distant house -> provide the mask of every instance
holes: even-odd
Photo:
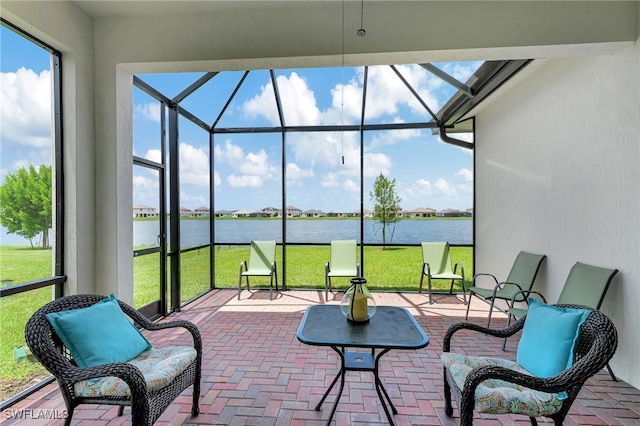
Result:
[[[277,216],[281,213],[281,210],[270,206],[268,207],[266,207],[261,210],[264,213],[268,216],[272,217]]]
[[[210,216],[210,209],[207,207],[199,207],[194,210],[194,216]]]
[[[268,213],[263,211],[264,210],[256,210],[258,211],[253,211],[247,216],[252,217],[271,217],[271,214]]]
[[[311,209],[309,210],[303,211],[301,214],[302,217],[321,217],[325,216],[325,213],[319,210],[315,209]]]
[[[215,217],[230,217],[233,215],[233,211],[225,210],[219,210],[214,212]]]
[[[347,214],[344,212],[340,210],[334,210],[328,213],[327,214],[328,217],[345,217]]]
[[[180,207],[180,216],[183,217],[188,217],[195,216],[195,212],[190,209],[184,207]]]
[[[429,208],[420,207],[415,209],[404,211],[402,212],[402,216],[407,217],[431,217],[436,216],[436,210]]]
[[[232,213],[232,217],[248,217],[254,212],[249,210],[243,209],[238,209],[240,210],[236,210]]]
[[[292,206],[287,206],[286,209],[286,215],[289,217],[298,217],[301,215],[302,211],[302,210],[296,207]]]
[[[364,209],[363,212],[363,217],[365,218],[369,218],[373,217],[373,211],[366,209]],[[360,217],[360,210],[358,210],[353,212],[353,216],[356,217]]]
[[[468,208],[470,209],[465,210],[463,215],[467,217],[472,217],[473,215],[473,210],[474,212],[473,208]]]
[[[156,208],[144,205],[135,205],[137,206],[133,206],[133,218],[152,217],[156,217],[160,214]]]
[[[461,217],[465,216],[464,212],[461,211],[457,209],[444,209],[436,214],[437,216],[442,217]]]

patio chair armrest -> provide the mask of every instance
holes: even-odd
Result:
[[[471,284],[472,287],[475,287],[475,283],[478,278],[483,277],[491,277],[494,281],[496,286],[497,285],[499,284],[498,280],[495,276],[495,275],[488,273],[477,273],[473,276]]]
[[[524,319],[515,322],[503,329],[494,329],[468,322],[462,322],[451,325],[446,332],[443,341],[443,352],[450,352],[451,346],[451,339],[455,333],[461,330],[469,330],[482,333],[496,337],[503,338],[511,336],[520,330],[521,330],[524,324]]]
[[[240,274],[242,274],[244,267],[244,271],[248,271],[247,262],[246,260],[242,260],[240,263]]]
[[[184,328],[191,334],[193,339],[194,347],[199,354],[202,352],[202,339],[201,334],[197,326],[191,322],[186,320],[171,320],[173,321],[161,322],[151,322],[148,326],[144,327],[146,330],[153,331],[175,328]]]
[[[484,276],[490,277],[494,280],[497,285],[498,283],[498,281],[494,274],[488,273],[476,273],[473,277],[472,279],[475,281],[477,279],[481,277],[486,277]]]
[[[509,306],[513,308],[516,301],[517,302],[524,302],[528,299],[530,295],[534,294],[540,297],[545,304],[546,300],[543,294],[539,292],[531,290],[521,290],[514,293],[511,298],[509,302]]]
[[[325,277],[330,271],[330,263],[328,260],[325,264]]]
[[[497,291],[509,286],[514,286],[519,290],[515,290],[516,293],[523,291],[521,286],[519,284],[505,281],[506,282],[500,282],[496,285],[495,290]]]

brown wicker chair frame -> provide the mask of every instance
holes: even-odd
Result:
[[[461,426],[473,425],[474,397],[477,386],[486,379],[499,379],[524,386],[531,389],[549,393],[567,392],[568,396],[558,412],[550,416],[555,425],[562,425],[571,406],[586,381],[605,367],[616,351],[618,340],[616,328],[609,318],[600,312],[591,308],[579,305],[560,304],[556,306],[587,309],[592,311],[581,328],[573,365],[568,369],[553,377],[541,378],[523,374],[501,367],[487,366],[475,368],[467,377],[463,389],[457,387],[448,370],[444,367],[445,414],[451,418],[453,414],[451,395],[452,389],[459,409]],[[523,329],[525,317],[503,329],[492,329],[466,322],[454,324],[446,332],[443,343],[443,352],[450,352],[452,336],[459,331],[465,329],[483,333],[500,338],[508,337]],[[530,417],[531,425],[537,425],[536,417]]]
[[[132,424],[137,426],[152,425],[177,396],[186,388],[193,385],[193,402],[191,412],[192,416],[199,415],[199,405],[202,353],[202,340],[198,328],[193,324],[184,320],[156,323],[149,320],[132,307],[119,300],[119,304],[124,313],[132,319],[137,326],[150,331],[174,328],[184,328],[191,333],[197,353],[196,359],[177,377],[168,385],[160,390],[152,393],[148,392],[146,383],[140,370],[128,363],[113,363],[85,368],[78,367],[67,349],[58,337],[45,315],[52,312],[57,312],[88,307],[106,298],[105,296],[84,294],[62,297],[51,302],[36,311],[26,324],[25,331],[26,342],[34,356],[57,380],[68,411],[68,416],[65,421],[65,425],[70,425],[74,408],[81,404],[102,404],[119,406],[118,415],[122,415],[125,406],[131,406]],[[117,377],[125,381],[131,390],[131,397],[77,397],[74,392],[74,383],[98,377]]]

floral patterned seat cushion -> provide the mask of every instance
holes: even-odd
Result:
[[[153,348],[143,352],[139,356],[128,362],[140,369],[147,383],[149,393],[164,388],[196,359],[197,353],[193,347],[180,347]],[[116,377],[104,377],[74,383],[74,391],[78,397],[121,396],[126,397],[130,396],[129,386],[122,380]]]
[[[482,413],[502,414],[507,413],[521,414],[533,417],[551,415],[559,411],[562,405],[563,395],[536,391],[519,385],[496,379],[484,380],[475,390],[475,411]],[[474,368],[484,366],[499,366],[530,375],[530,373],[513,361],[497,358],[468,356],[452,353],[443,353],[441,357],[443,364],[449,371],[458,388],[462,389],[467,376]]]

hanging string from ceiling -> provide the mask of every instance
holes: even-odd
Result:
[[[360,27],[357,31],[357,35],[362,37],[366,35],[366,32],[364,28],[364,0],[361,0],[361,22]]]
[[[341,106],[341,126],[344,126],[344,65],[345,67],[344,58],[345,53],[344,50],[345,28],[345,0],[342,0],[342,19],[341,46]],[[344,130],[341,130],[341,157],[342,165],[344,165]]]

